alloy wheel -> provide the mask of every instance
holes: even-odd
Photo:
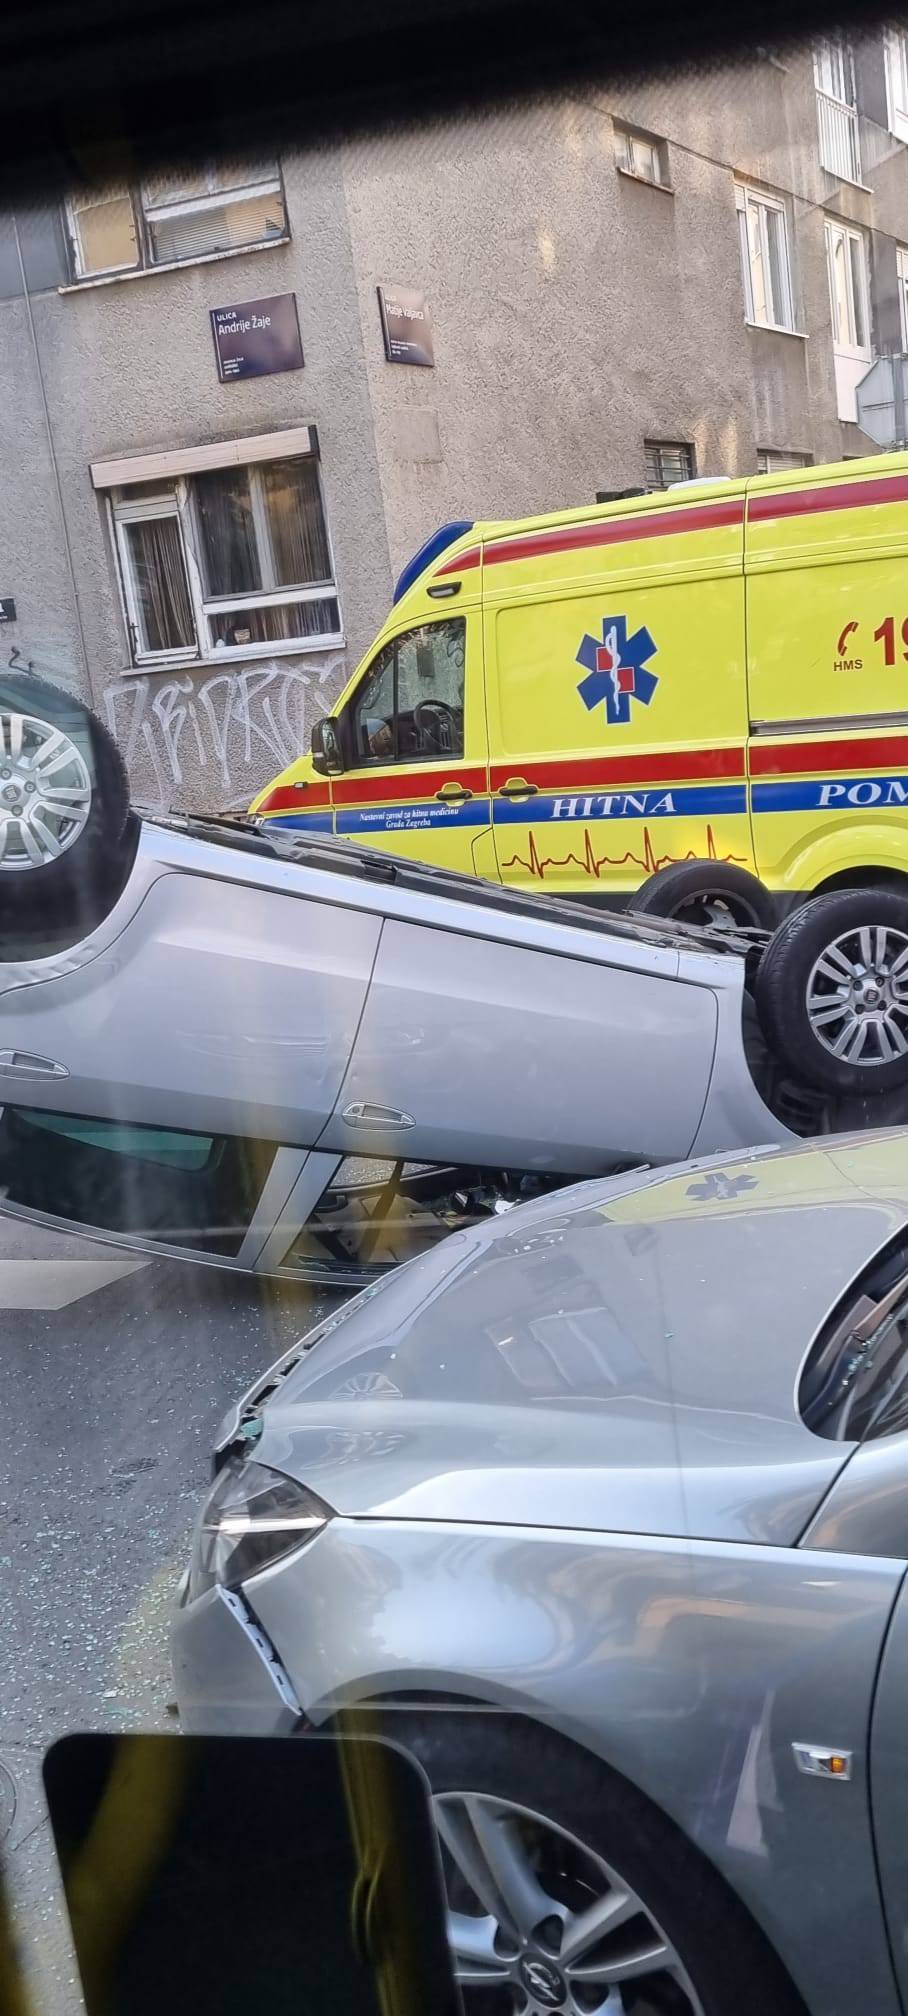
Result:
[[[703,2016],[701,2002],[677,1952],[638,1893],[602,1856],[550,1819],[522,1805],[483,1794],[447,1792],[434,1796],[435,1823],[441,1840],[448,1900],[448,1932],[455,1968],[470,2016],[553,2016]]]
[[[847,931],[827,945],[812,967],[807,984],[806,1005],[811,1031],[818,1042],[837,1059],[871,1069],[908,1055],[908,933],[889,926],[866,924]]]
[[[0,711],[0,870],[19,873],[51,864],[79,838],[91,812],[92,788],[88,767],[78,747],[62,729],[36,717],[5,709]]]

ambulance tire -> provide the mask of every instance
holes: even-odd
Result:
[[[698,925],[760,928],[771,931],[777,922],[774,897],[757,878],[733,864],[702,859],[669,864],[650,876],[631,899],[629,907],[633,911]]]
[[[821,1090],[875,1097],[908,1083],[908,895],[890,887],[837,890],[811,899],[789,915],[777,928],[760,961],[754,990],[757,1013],[770,1048],[805,1082]]]
[[[72,925],[85,927],[105,903],[130,851],[128,778],[122,756],[110,733],[89,707],[62,689],[30,674],[0,670],[0,929],[6,946],[9,926],[34,930],[67,917]]]

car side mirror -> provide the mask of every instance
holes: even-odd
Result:
[[[345,768],[336,718],[328,716],[321,719],[314,724],[311,736],[311,755],[315,770],[322,775],[335,775],[343,772]]]

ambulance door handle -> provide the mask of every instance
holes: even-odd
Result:
[[[508,779],[500,786],[498,795],[508,798],[521,798],[536,795],[538,790],[537,786],[521,777],[513,777]]]
[[[435,795],[437,801],[450,804],[465,802],[473,797],[473,792],[455,781],[448,781],[442,785]]]

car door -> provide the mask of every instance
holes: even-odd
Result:
[[[380,647],[339,717],[339,738],[345,769],[332,779],[335,834],[441,867],[495,875],[488,796],[488,758],[482,668],[482,631],[479,611],[475,608],[403,628]]]
[[[362,1010],[381,929],[381,918],[339,903],[317,902],[279,887],[258,887],[217,873],[223,849],[199,847],[199,873],[163,873],[152,879],[124,928],[93,957],[47,960],[47,975],[0,997],[0,1197],[8,1209],[106,1233],[131,1243],[147,1241],[254,1265],[336,1100]]]

